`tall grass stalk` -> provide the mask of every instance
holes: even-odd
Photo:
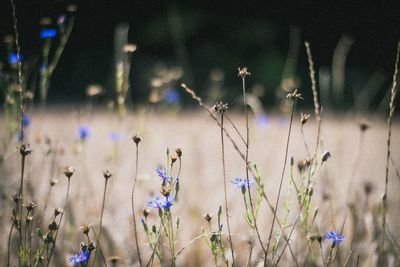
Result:
[[[60,220],[54,237],[54,241],[48,257],[46,266],[49,267],[54,250],[56,246],[57,237],[60,230],[61,225],[64,214],[68,204],[70,187],[70,179],[72,175],[72,173],[70,177],[67,176],[68,180],[66,195],[63,212],[60,215]],[[73,169],[71,169],[72,171],[73,173]]]
[[[243,100],[245,114],[246,122],[246,143],[245,141],[246,149],[245,153],[246,171],[246,180],[248,189],[248,194],[251,211],[254,225],[254,228],[256,232],[258,240],[264,253],[266,251],[258,228],[257,221],[255,214],[253,202],[250,188],[249,173],[249,165],[247,164],[249,161],[250,138],[249,131],[249,122],[247,105],[246,88],[246,77],[250,75],[249,71],[248,73],[246,67],[245,67],[241,69],[239,67],[239,73],[238,75],[242,78],[242,82]]]
[[[103,175],[105,179],[105,183],[104,188],[102,200],[101,212],[99,226],[99,234],[98,232],[96,243],[99,248],[100,248],[100,240],[102,229],[103,216],[105,207],[106,197],[107,189],[108,185],[108,181],[111,176],[112,176],[110,172],[107,170],[105,171],[104,171]],[[92,265],[93,266],[95,266],[95,264],[98,252],[98,249],[96,249],[94,259]],[[105,265],[107,266],[106,262]]]
[[[391,141],[392,125],[392,120],[396,106],[397,86],[398,73],[399,69],[400,45],[400,40],[398,43],[394,72],[391,90],[391,96],[389,106],[388,128],[387,147],[386,165],[385,178],[385,189],[384,194],[382,200],[383,213],[382,218],[382,233],[381,246],[380,248],[381,262],[385,256],[385,249],[384,244],[385,246],[386,224],[387,202],[388,185],[389,179],[390,150]]]
[[[225,111],[224,107],[219,108],[220,116],[220,128],[221,148],[221,152],[222,168],[223,174],[224,192],[224,196],[226,219],[228,231],[228,237],[230,245],[231,250],[232,262],[232,266],[235,266],[234,249],[231,235],[231,231],[229,217],[228,201],[227,197],[226,178],[225,154],[224,137],[223,124],[224,126],[224,115]]]
[[[138,173],[138,164],[139,148],[139,144],[142,139],[137,133],[133,138],[132,138],[136,145],[136,150],[135,169],[135,174],[133,182],[131,197],[131,204],[133,221],[134,231],[134,235],[137,252],[139,261],[139,266],[142,267],[142,262],[138,241],[137,228],[136,223],[136,219],[134,201],[134,196],[136,184]]]
[[[268,239],[267,247],[264,254],[264,265],[267,265],[267,257],[270,245],[273,232],[274,228],[275,221],[277,216],[278,208],[283,182],[284,177],[286,168],[288,154],[290,139],[292,127],[296,101],[299,98],[301,98],[301,95],[297,93],[297,89],[292,92],[293,93],[288,94],[287,98],[290,98],[292,102],[292,106],[290,120],[287,138],[286,143],[285,154],[281,177],[276,201],[273,213],[273,218]]]

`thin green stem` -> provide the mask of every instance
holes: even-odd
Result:
[[[223,128],[224,116],[224,112],[221,112],[221,125],[220,130],[221,146],[222,166],[223,173],[224,191],[224,195],[225,209],[226,217],[228,232],[229,241],[231,250],[232,260],[232,266],[235,266],[234,249],[231,235],[231,231],[229,218],[228,203],[227,195],[226,178],[225,157],[224,136]]]
[[[273,231],[278,209],[279,201],[280,198],[283,181],[286,168],[288,154],[290,139],[292,126],[295,107],[296,101],[292,99],[292,107],[290,121],[285,150],[285,155],[283,167],[277,197],[273,214],[272,226],[271,226],[269,235],[268,239],[267,248],[264,254],[264,265],[266,265],[268,252],[270,245]]]
[[[134,199],[135,188],[137,179],[138,171],[138,153],[139,148],[138,147],[138,143],[136,143],[136,158],[135,165],[136,163],[135,175],[133,183],[131,198],[132,216],[133,217],[134,233],[136,247],[139,261],[139,266],[142,267],[142,261],[139,247],[138,240],[137,230],[136,221]]]

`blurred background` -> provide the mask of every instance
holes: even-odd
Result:
[[[58,16],[65,14],[67,5],[75,4],[78,8],[75,14],[75,24],[60,61],[52,77],[47,103],[57,104],[86,101],[86,88],[91,84],[101,85],[104,90],[98,101],[105,103],[113,95],[115,84],[115,63],[118,57],[116,51],[118,26],[121,34],[127,34],[127,41],[137,46],[131,57],[130,88],[128,101],[143,102],[150,100],[153,87],[158,86],[159,78],[169,71],[173,78],[162,77],[171,99],[191,104],[189,97],[176,90],[181,82],[185,82],[210,101],[222,99],[232,102],[241,94],[241,84],[237,76],[237,66],[247,66],[253,75],[248,79],[250,91],[260,99],[267,110],[276,108],[286,91],[297,88],[306,96],[303,105],[311,107],[311,94],[304,40],[310,42],[319,84],[322,105],[327,108],[373,112],[386,109],[388,90],[391,82],[399,30],[399,20],[400,3],[396,1],[369,4],[363,1],[354,1],[350,3],[303,1],[295,3],[291,1],[239,1],[235,2],[217,1],[81,1],[45,0],[22,1],[16,0],[17,13],[23,57],[28,69],[26,77],[29,81],[27,89],[36,91],[43,41],[38,37],[42,27],[39,22],[45,17],[51,18],[50,26],[56,27]],[[13,33],[10,1],[1,1],[0,38]],[[3,71],[8,69],[6,44],[0,42],[0,64]]]

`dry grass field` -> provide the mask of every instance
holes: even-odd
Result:
[[[54,208],[63,206],[68,181],[62,171],[66,166],[73,166],[76,170],[71,179],[69,202],[65,210],[65,218],[54,257],[55,266],[68,266],[67,257],[76,253],[79,243],[84,240],[79,225],[90,224],[98,231],[104,184],[103,171],[107,169],[111,172],[105,205],[103,224],[102,249],[105,257],[119,256],[118,266],[136,266],[137,261],[133,230],[131,206],[131,192],[135,171],[135,144],[130,138],[138,131],[144,140],[139,144],[138,177],[135,194],[135,206],[138,222],[150,199],[159,194],[161,181],[154,170],[165,165],[167,148],[171,153],[177,148],[183,149],[179,197],[175,201],[171,209],[174,218],[180,217],[180,225],[177,237],[176,251],[183,249],[177,258],[176,266],[214,266],[206,241],[209,237],[194,239],[210,229],[204,216],[207,212],[212,215],[211,223],[215,229],[218,206],[224,206],[220,128],[203,110],[180,111],[177,115],[160,112],[136,112],[121,120],[103,110],[95,110],[88,116],[67,108],[28,113],[32,122],[26,129],[26,142],[31,144],[33,154],[27,158],[26,169],[25,199],[31,199],[38,203],[38,209],[44,213],[40,223],[43,228],[51,221]],[[384,192],[387,142],[387,123],[384,117],[364,118],[353,115],[325,114],[322,120],[321,131],[321,145],[317,153],[319,158],[324,151],[329,151],[332,157],[324,163],[315,175],[311,208],[311,213],[318,209],[315,221],[308,234],[299,226],[295,227],[290,243],[290,249],[299,263],[303,264],[306,258],[314,258],[314,264],[322,265],[319,247],[307,248],[310,233],[324,233],[333,230],[340,231],[342,227],[345,240],[340,246],[333,266],[376,266],[378,248],[380,244],[376,234],[380,227],[382,196]],[[261,173],[266,195],[271,202],[275,203],[285,155],[285,148],[290,116],[271,114],[263,125],[250,122],[250,163],[256,163]],[[287,218],[289,227],[284,231],[288,234],[299,213],[299,207],[293,185],[290,181],[290,157],[294,158],[293,177],[296,183],[300,183],[300,175],[297,164],[307,156],[304,140],[312,152],[315,147],[318,126],[313,116],[304,126],[305,141],[301,136],[300,110],[295,113],[281,198],[278,213],[279,219]],[[262,252],[254,231],[249,228],[243,217],[244,206],[241,190],[227,183],[227,193],[233,243],[235,247],[237,266],[246,266],[251,245],[253,246],[250,266],[255,266]],[[17,144],[15,140],[0,152],[3,156],[0,169],[1,202],[0,211],[2,240],[0,250],[1,266],[5,264],[11,209],[11,194],[18,191],[20,162]],[[389,176],[388,207],[387,223],[394,240],[400,240],[400,226],[398,204],[400,200],[400,180],[391,165]],[[228,180],[237,177],[245,177],[245,163],[229,141],[225,139],[226,157],[226,175]],[[262,241],[267,241],[273,215],[266,203],[262,201],[258,221]],[[396,167],[400,168],[400,126],[396,121],[393,127],[392,146],[392,158]],[[146,263],[151,254],[142,225],[138,223],[138,230],[139,246]],[[244,135],[246,130],[244,116],[231,111],[228,115]],[[86,125],[91,132],[84,142],[79,141],[78,130],[79,125]],[[286,250],[280,265],[285,266],[296,266],[292,255]],[[246,149],[232,127],[226,126],[241,150]],[[148,217],[149,225],[156,224],[158,219],[157,210],[153,209]],[[229,248],[223,215],[223,244]],[[360,128],[360,122],[367,122],[370,127],[363,132]],[[327,254],[330,246],[322,242],[321,252]],[[49,186],[52,180],[59,181],[54,187]],[[256,193],[254,186],[252,191],[254,198]],[[389,244],[395,250],[391,240]]]

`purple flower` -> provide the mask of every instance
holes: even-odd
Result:
[[[82,126],[79,126],[78,131],[78,136],[80,140],[86,140],[90,135],[90,128],[84,125],[80,125]]]
[[[19,61],[18,61],[18,57],[17,53],[13,52],[8,55],[8,62],[10,65],[14,65],[18,63],[19,62],[22,62],[24,57],[23,56],[21,53],[19,56]]]
[[[161,199],[158,195],[155,199],[148,201],[147,205],[150,207],[159,209],[164,208],[162,209],[167,209],[167,210],[171,207],[173,202],[175,198],[170,196],[171,195],[168,195],[163,198],[165,199]]]
[[[266,127],[268,125],[269,121],[269,119],[266,114],[259,114],[254,117],[254,122],[256,126],[261,127]]]
[[[57,34],[57,30],[52,28],[47,28],[43,29],[40,33],[40,38],[43,39],[50,39],[56,36]]]
[[[340,243],[344,241],[344,236],[343,236],[336,232],[332,230],[332,231],[328,232],[330,233],[325,233],[324,235],[325,239],[330,239],[332,241],[332,245],[340,244]]]
[[[87,264],[89,260],[90,256],[90,252],[86,250],[87,251],[83,251],[75,255],[70,257],[68,260],[70,263],[77,264]]]
[[[246,188],[250,188],[253,183],[254,182],[250,179],[249,178],[249,182],[248,184],[246,179],[239,178],[235,178],[231,180],[231,183],[238,188],[243,188],[241,189],[248,187]]]
[[[22,119],[22,123],[24,127],[29,127],[30,123],[30,119],[28,115],[26,114],[24,114]]]
[[[115,132],[111,132],[109,135],[109,139],[114,142],[117,142],[123,139],[121,138],[123,137],[121,133]]]
[[[166,103],[170,104],[174,104],[179,103],[180,99],[180,95],[178,91],[177,90],[173,88],[170,88],[165,91],[164,99]]]
[[[156,170],[157,174],[161,179],[163,185],[167,183],[168,181],[169,183],[170,178],[167,174],[165,168],[157,168]]]

